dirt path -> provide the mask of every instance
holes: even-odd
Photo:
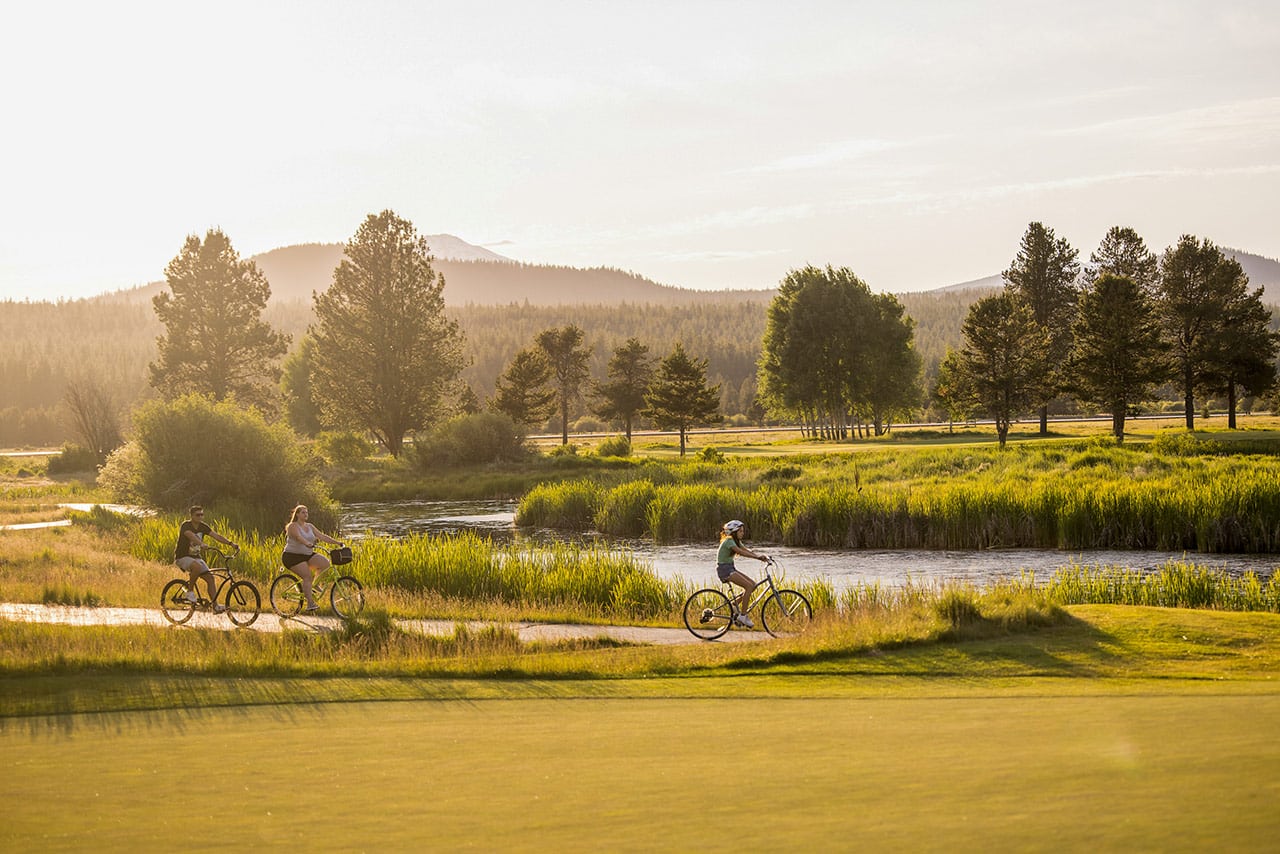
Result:
[[[682,628],[572,624],[556,624],[525,622],[495,623],[481,621],[401,620],[396,622],[402,629],[438,636],[451,636],[459,623],[465,623],[472,631],[494,626],[512,629],[523,642],[545,642],[570,639],[612,638],[619,641],[638,644],[671,645],[703,642]],[[167,627],[171,626],[159,609],[99,607],[78,607],[55,605],[0,603],[0,619],[71,625],[144,625]],[[317,616],[282,619],[270,612],[263,612],[248,630],[278,633],[285,627],[318,632],[334,631],[341,623],[338,617]],[[230,630],[237,628],[225,616],[197,611],[185,626]],[[720,640],[727,642],[750,642],[768,639],[768,634],[758,631],[731,631]]]

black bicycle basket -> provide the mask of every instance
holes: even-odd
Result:
[[[342,546],[331,550],[329,554],[332,565],[341,565],[350,563],[352,560],[352,551],[350,547]]]

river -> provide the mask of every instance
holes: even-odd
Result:
[[[956,579],[980,585],[1016,577],[1025,571],[1034,572],[1037,578],[1047,579],[1055,569],[1073,562],[1089,566],[1114,566],[1150,572],[1171,561],[1183,559],[1238,575],[1251,571],[1268,578],[1280,563],[1278,555],[1208,554],[1113,550],[1076,552],[1036,549],[965,551],[897,550],[840,550],[783,546],[765,542],[750,542],[751,546],[776,558],[790,579],[826,579],[837,591],[864,583],[892,587]],[[683,578],[695,584],[715,583],[713,535],[704,543],[657,545],[650,540],[621,538],[607,541],[592,532],[575,536],[549,529],[518,528],[514,525],[515,503],[506,501],[400,501],[343,504],[342,535],[354,542],[366,535],[396,537],[417,533],[446,533],[471,531],[500,542],[536,542],[565,541],[595,542],[630,551],[664,577]],[[749,560],[741,567],[752,575],[754,562]]]

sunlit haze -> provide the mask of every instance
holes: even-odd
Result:
[[[222,227],[243,257],[299,242],[346,242],[367,214],[391,208],[426,234],[449,233],[522,262],[627,269],[666,284],[705,289],[770,287],[803,264],[848,266],[879,292],[933,288],[997,273],[1009,265],[1028,221],[1041,220],[1088,257],[1110,225],[1131,225],[1159,252],[1184,232],[1272,258],[1280,256],[1280,6],[1273,2],[872,3],[868,2],[253,2],[245,3],[21,3],[7,9],[1,38],[0,299],[71,299],[158,280],[187,235]]]

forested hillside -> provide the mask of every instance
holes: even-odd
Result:
[[[0,446],[57,444],[70,438],[60,409],[68,380],[87,376],[107,392],[123,413],[148,393],[147,366],[155,357],[155,342],[163,330],[148,303],[102,299],[59,303],[0,303],[0,386],[5,392],[0,409]],[[727,416],[746,412],[754,398],[756,366],[764,330],[767,302],[753,299],[668,305],[639,304],[540,306],[531,304],[454,306],[447,310],[463,328],[469,365],[462,375],[482,402],[493,393],[495,380],[518,350],[530,345],[540,330],[572,323],[584,328],[592,351],[592,377],[603,378],[612,349],[633,336],[649,346],[654,358],[665,356],[679,340],[693,356],[707,359],[709,381],[722,386],[722,400]],[[960,324],[974,292],[913,295],[901,297],[910,315],[918,319],[917,344],[929,374],[947,346],[958,345]],[[310,318],[310,303],[297,300],[272,304],[264,317],[276,328],[292,336],[295,348]]]
[[[445,303],[455,306],[471,304],[502,305],[510,304],[551,305],[644,303],[670,305],[703,302],[738,302],[749,298],[766,302],[773,296],[773,290],[703,291],[662,285],[637,274],[604,267],[590,269],[517,263],[489,253],[493,258],[437,257],[432,266],[446,278]],[[271,285],[273,302],[310,299],[313,292],[326,290],[343,255],[342,244],[305,244],[278,249],[252,257]],[[164,287],[160,281],[109,295],[108,300],[146,302]]]

